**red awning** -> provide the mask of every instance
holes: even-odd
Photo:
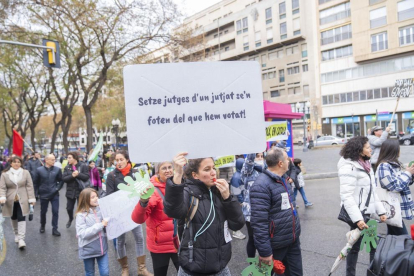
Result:
[[[304,114],[302,113],[296,113],[292,112],[291,107],[291,105],[287,104],[276,103],[268,101],[263,101],[265,118],[271,118],[292,119],[300,119],[302,118]]]

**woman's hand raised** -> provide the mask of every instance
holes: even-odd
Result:
[[[173,180],[175,184],[181,184],[182,179],[184,172],[184,167],[187,163],[187,159],[184,157],[189,153],[183,152],[175,156],[173,160],[174,172],[174,176]]]

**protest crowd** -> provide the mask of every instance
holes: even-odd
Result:
[[[170,261],[177,271],[177,275],[232,275],[228,265],[232,257],[231,238],[246,240],[246,258],[258,258],[259,266],[272,266],[274,275],[303,275],[300,236],[302,232],[297,203],[297,192],[301,194],[306,209],[314,206],[306,197],[301,160],[288,157],[285,141],[277,141],[265,152],[235,155],[233,167],[220,168],[218,172],[213,158],[186,159],[187,153],[179,153],[168,160],[157,163],[134,163],[126,150],[108,150],[103,154],[89,157],[86,153],[72,152],[58,158],[53,154],[47,154],[43,160],[38,152],[23,158],[13,155],[0,164],[2,168],[0,183],[0,202],[3,206],[3,216],[10,219],[18,249],[26,248],[26,216],[33,217],[33,206],[40,204],[40,234],[46,233],[46,215],[50,201],[52,208],[52,235],[59,237],[58,225],[59,207],[59,190],[65,186],[67,218],[66,228],[75,227],[79,258],[84,262],[85,275],[95,275],[95,262],[101,275],[109,275],[108,248],[114,246],[119,267],[119,275],[125,276],[130,275],[128,258],[136,259],[138,275],[145,276],[155,275],[160,276],[168,275]],[[339,188],[342,207],[340,214],[346,213],[351,231],[368,229],[368,216],[376,214],[380,222],[387,222],[387,212],[381,202],[375,187],[380,186],[385,190],[399,193],[402,199],[397,224],[387,224],[388,233],[396,236],[409,234],[403,220],[413,220],[414,205],[409,187],[413,183],[414,165],[404,168],[398,159],[400,150],[398,141],[387,139],[389,128],[374,127],[368,137],[358,136],[349,140],[341,150],[338,164]],[[139,199],[130,218],[137,226],[130,231],[134,238],[135,255],[125,249],[125,232],[109,243],[106,229],[114,218],[105,217],[99,206],[99,199],[127,189],[138,193]],[[346,258],[346,276],[356,275],[355,269],[362,240],[362,235],[352,245]],[[153,268],[146,267],[145,246],[151,254]],[[370,260],[374,261],[375,249],[370,251]],[[247,229],[247,237],[240,231],[245,225]]]

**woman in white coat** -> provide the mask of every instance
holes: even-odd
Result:
[[[340,195],[342,203],[350,218],[357,225],[351,227],[351,231],[357,227],[361,230],[368,227],[361,211],[366,208],[365,214],[377,213],[380,217],[382,222],[386,220],[385,210],[378,197],[375,192],[375,176],[370,161],[372,151],[367,137],[362,136],[358,136],[349,140],[340,152],[341,158],[338,163],[338,173],[340,184]],[[362,237],[354,244],[347,257],[346,276],[354,276],[356,271],[356,265]],[[371,250],[370,256],[371,262],[376,250]],[[369,203],[367,208],[365,207],[370,193]]]

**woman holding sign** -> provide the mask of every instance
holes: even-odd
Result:
[[[134,174],[138,171],[132,168],[131,163],[129,159],[129,155],[126,151],[122,150],[117,152],[115,158],[116,164],[116,168],[108,174],[106,182],[106,188],[107,196],[119,190],[117,186],[122,183],[127,184],[124,179],[127,175],[135,179]],[[144,241],[142,229],[142,225],[139,225],[131,231],[133,235],[135,240],[135,244],[138,268],[138,276],[150,276],[154,275],[147,271],[146,264],[146,257],[144,253]],[[122,276],[129,276],[129,270],[125,244],[125,233],[117,237],[117,244],[116,248],[118,261],[120,263],[122,270]]]
[[[174,177],[167,180],[164,208],[165,213],[169,216],[179,220],[178,225],[185,228],[180,235],[182,236],[179,251],[180,268],[177,276],[196,275],[232,275],[227,265],[231,258],[231,235],[229,229],[236,231],[241,229],[244,225],[244,217],[237,199],[230,194],[229,185],[224,179],[216,179],[216,171],[213,158],[200,158],[187,161],[185,157],[188,153],[180,153],[174,159]]]
[[[156,164],[155,169],[155,174],[150,180],[154,186],[156,192],[148,199],[144,199],[141,197],[132,214],[132,219],[135,223],[142,224],[146,221],[147,246],[151,254],[155,276],[166,276],[168,271],[170,258],[177,270],[179,266],[178,261],[177,250],[174,244],[173,238],[174,234],[174,224],[173,219],[168,217],[164,212],[164,198],[167,179],[173,176],[173,169],[172,162],[167,161]]]

